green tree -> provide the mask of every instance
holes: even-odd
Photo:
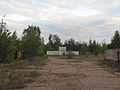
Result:
[[[119,31],[116,31],[114,36],[113,37],[111,41],[112,48],[118,49],[119,47],[120,49],[120,35]]]
[[[93,53],[93,44],[92,40],[89,40],[88,51],[92,53]]]
[[[24,29],[23,33],[22,42],[23,56],[23,58],[28,58],[29,59],[33,57],[38,55],[39,54],[41,53],[39,52],[43,52],[42,48],[43,44],[42,40],[40,34],[41,36],[41,32],[39,27],[35,26],[28,26],[28,28],[26,29]]]
[[[54,50],[58,50],[61,45],[61,40],[59,36],[57,34],[55,35],[50,34],[49,37],[49,43],[47,45],[49,49]],[[52,48],[51,49],[51,47],[52,47]]]
[[[100,47],[99,49],[100,46],[101,45],[94,40],[92,41],[93,40],[89,40],[88,51],[92,53],[93,54],[98,55],[99,51],[100,53]]]
[[[10,45],[11,49],[11,54],[13,55],[10,55],[14,57],[14,59],[17,59],[17,55],[20,50],[21,52],[22,47],[21,49],[21,43],[20,39],[18,39],[16,32],[15,30],[11,36],[11,45],[10,43],[11,47]]]
[[[10,37],[11,32],[9,32],[9,31],[4,24],[1,24],[0,27],[0,61],[2,64],[10,53],[10,50],[11,46],[10,48],[11,38],[10,40],[11,36]]]
[[[101,49],[99,49],[100,51],[98,52],[103,53],[105,53],[103,52],[107,49],[107,45],[104,41],[103,44],[102,42],[99,48]]]
[[[81,42],[83,43],[80,43],[78,47],[80,48],[78,49],[81,55],[82,54],[86,54],[84,53],[88,52],[88,46],[86,42]]]
[[[65,45],[67,48],[67,50],[71,51],[75,51],[76,47],[76,43],[74,39],[72,38],[68,40],[67,39],[64,43],[64,47]]]
[[[46,51],[53,51],[53,49],[50,43],[47,43],[46,46]]]

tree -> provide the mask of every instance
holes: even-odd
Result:
[[[46,46],[46,51],[53,51],[53,49],[50,43],[47,43]]]
[[[26,29],[24,29],[23,33],[22,42],[23,54],[23,58],[28,58],[29,59],[33,57],[39,55],[37,54],[41,54],[39,53],[44,51],[41,49],[41,48],[43,44],[42,42],[41,35],[40,37],[41,33],[40,28],[36,26],[28,26],[28,28]]]
[[[103,41],[100,46],[99,48],[100,52],[99,50],[100,53],[104,53],[104,52],[107,48],[107,43],[106,45],[105,41]]]
[[[76,43],[74,39],[72,38],[68,40],[67,39],[64,43],[64,47],[65,45],[67,48],[67,50],[71,51],[75,51],[76,47]]]
[[[119,31],[116,31],[114,36],[113,37],[111,41],[111,48],[115,48],[116,49],[120,48],[120,36]]]
[[[50,34],[49,37],[49,41],[47,45],[50,50],[58,50],[61,45],[61,40],[59,36],[57,34],[55,35]],[[52,48],[51,49],[51,47],[52,47]]]
[[[98,55],[99,51],[100,53],[100,47],[99,49],[100,46],[101,45],[94,40],[92,41],[93,40],[89,40],[89,42],[88,51],[92,53],[93,54]]]
[[[83,43],[79,43],[78,47],[80,48],[78,49],[81,55],[82,54],[86,54],[84,53],[88,52],[88,46],[86,42],[81,42]]]
[[[51,33],[49,36],[49,43],[53,49],[53,39],[52,41],[53,35]]]
[[[10,38],[11,31],[10,33],[9,31],[4,24],[1,24],[0,27],[0,63],[3,63],[9,54],[10,52],[10,48],[11,38],[10,40],[11,36]]]
[[[17,54],[20,50],[21,45],[20,47],[20,41],[17,36],[16,31],[14,31],[11,37],[11,47],[10,45],[11,49],[11,53],[14,55],[14,59],[17,59]]]
[[[88,50],[89,52],[93,53],[93,44],[91,38],[89,41]]]

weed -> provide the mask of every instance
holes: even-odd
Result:
[[[74,52],[73,54],[70,50],[67,55],[68,60],[69,59],[72,59],[74,56]]]
[[[24,82],[23,75],[20,74],[16,72],[6,72],[2,71],[0,75],[0,89],[9,89],[22,88],[24,87]]]

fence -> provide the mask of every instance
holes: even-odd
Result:
[[[47,55],[66,55],[70,52],[66,51],[65,53],[60,51],[47,51]],[[79,51],[72,51],[71,52],[75,54],[73,55],[79,55]]]

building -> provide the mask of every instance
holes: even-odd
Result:
[[[47,55],[66,55],[70,52],[66,50],[66,47],[59,47],[59,51],[47,51]],[[71,52],[75,54],[73,55],[79,55],[79,51],[72,51]]]
[[[115,62],[120,62],[120,49],[107,49],[109,50],[105,50],[104,55],[104,60],[107,60]]]

